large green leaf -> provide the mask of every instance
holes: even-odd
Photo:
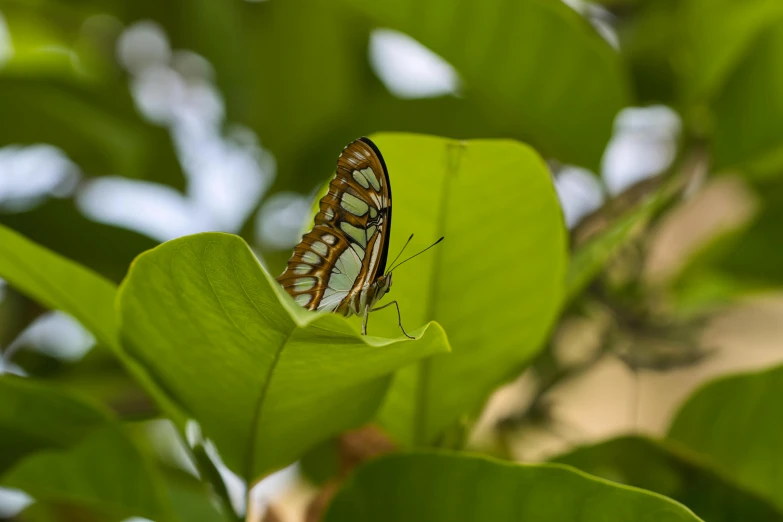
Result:
[[[597,522],[601,521],[694,522],[700,520],[683,506],[663,496],[599,479],[562,465],[517,465],[484,458],[455,454],[422,454],[396,455],[375,460],[362,467],[335,498],[326,515],[325,522],[394,521],[419,522],[466,522],[470,521],[517,522],[523,520],[542,522]]]
[[[119,293],[123,343],[132,356],[138,359],[177,403],[200,423],[206,436],[214,441],[227,465],[249,481],[296,460],[307,448],[330,436],[368,421],[378,407],[388,386],[390,373],[421,358],[449,349],[443,330],[435,323],[418,330],[421,340],[389,339],[362,336],[340,315],[310,313],[294,303],[271,276],[263,269],[249,248],[238,236],[210,232],[170,241],[136,259]]]
[[[427,136],[384,134],[373,137],[388,164],[393,192],[392,255],[413,232],[417,236],[408,250],[412,253],[444,235],[445,241],[398,270],[389,299],[399,300],[403,324],[410,329],[436,319],[446,330],[454,353],[429,359],[399,373],[380,417],[383,426],[402,444],[431,443],[458,418],[479,408],[490,392],[505,380],[515,376],[539,349],[561,305],[567,257],[565,228],[551,178],[542,160],[530,147],[511,141],[456,141]],[[399,331],[393,308],[370,316],[369,330],[395,336]]]
[[[669,437],[703,456],[718,469],[746,488],[757,493],[767,499],[783,511],[783,439],[780,435],[783,424],[783,414],[780,407],[780,398],[783,393],[783,365],[766,371],[732,376],[713,381],[696,392],[677,413],[669,432]]]
[[[446,0],[407,1],[381,0],[371,2],[345,0],[368,14],[380,25],[397,29],[409,34],[453,64],[464,80],[464,96],[481,103],[489,119],[507,135],[521,138],[537,147],[544,154],[568,162],[596,168],[609,138],[616,113],[630,102],[626,76],[617,53],[575,12],[563,3],[546,0],[491,0],[487,3],[453,2]]]
[[[22,489],[42,504],[67,504],[99,513],[116,521],[133,515],[164,521],[171,518],[158,478],[150,464],[107,414],[90,404],[52,388],[26,379],[5,376],[0,379],[0,471],[4,472],[0,481],[3,486]]]
[[[656,492],[678,501],[687,506],[703,519],[712,522],[728,522],[742,520],[765,521],[783,521],[783,513],[774,509],[770,504],[731,481],[731,477],[723,477],[690,455],[673,445],[641,437],[627,436],[576,449],[556,458],[556,462],[570,465],[591,474],[610,480]]]

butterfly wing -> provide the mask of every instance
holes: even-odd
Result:
[[[351,300],[356,298],[363,286],[372,282],[384,273],[387,259],[391,225],[391,191],[387,169],[381,153],[372,141],[363,137],[349,144],[338,158],[337,171],[327,193],[320,201],[313,229],[305,234],[295,249],[286,269],[277,279],[298,304],[310,310],[327,310],[349,315],[357,310],[351,308]]]

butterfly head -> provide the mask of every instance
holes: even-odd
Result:
[[[392,274],[393,273],[389,272],[381,276],[376,279],[376,285],[380,292],[378,292],[382,295],[389,292],[392,285]]]

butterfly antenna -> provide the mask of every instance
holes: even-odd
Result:
[[[394,259],[390,264],[390,266],[392,266],[402,254],[412,239],[413,238],[413,234],[412,233],[400,251]]]
[[[425,252],[433,247],[442,241],[445,237],[441,237],[435,242],[426,248],[410,257],[406,259],[390,269],[387,273],[391,273],[395,269],[414,258]]]

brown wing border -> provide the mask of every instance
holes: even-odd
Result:
[[[392,215],[392,190],[387,166],[384,158],[376,144],[367,137],[363,136],[358,139],[370,147],[378,158],[383,171],[386,189],[388,193],[388,209],[386,219],[388,223],[386,225],[383,249],[377,271],[374,275],[376,278],[385,274],[388,255],[388,251],[391,237]]]

